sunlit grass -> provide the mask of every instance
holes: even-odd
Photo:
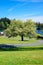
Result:
[[[28,47],[20,47],[15,50],[11,50],[5,51],[5,48],[4,50],[0,50],[0,65],[43,65],[43,47],[42,46],[38,47],[39,46],[35,47],[31,47],[27,46]],[[39,40],[26,38],[25,39],[24,41],[21,41],[21,38],[19,36],[14,38],[12,38],[2,37],[4,36],[0,37],[0,44],[14,44],[18,43],[16,44],[20,43],[24,43],[22,44],[27,43],[35,43]],[[17,50],[18,50],[18,51],[17,52]]]
[[[22,43],[20,44],[29,43],[34,43],[38,41],[39,40],[33,39],[29,39],[28,37],[24,37],[24,41],[21,41],[21,37],[19,36],[12,38],[13,37],[9,38],[2,36],[0,36],[0,44],[18,44]]]
[[[8,51],[4,52],[6,51],[1,51],[0,54],[0,65],[43,65],[43,50],[35,50],[33,51],[10,51],[10,52]]]

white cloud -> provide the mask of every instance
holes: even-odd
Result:
[[[14,18],[18,20],[19,19],[23,21],[26,21],[27,19],[31,19],[35,22],[39,22],[43,23],[43,16],[38,16],[30,17],[24,18],[17,16],[19,17],[15,16],[17,17],[13,16],[7,16],[11,19],[15,19]]]
[[[20,8],[26,5],[28,3],[20,3],[22,4],[19,3],[17,4],[14,6],[13,6],[6,11],[10,12],[17,9],[18,8]]]
[[[43,23],[43,16],[36,16],[32,17],[28,17],[26,18],[24,17],[25,18],[20,17],[16,17],[16,19],[19,19],[25,21],[28,19],[31,19],[35,22],[39,22]]]
[[[29,17],[24,19],[26,20],[27,19],[31,19],[35,22],[39,22],[43,23],[43,16],[35,16],[33,17]]]
[[[14,8],[12,7],[13,8],[9,8],[8,11],[9,12],[13,11]]]

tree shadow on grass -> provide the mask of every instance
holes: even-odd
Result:
[[[19,47],[12,45],[0,44],[0,51],[28,51],[39,50],[43,50],[43,47]]]

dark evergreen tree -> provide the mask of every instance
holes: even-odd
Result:
[[[7,28],[10,23],[10,19],[5,17],[6,18],[1,18],[0,21],[0,30],[3,30]]]

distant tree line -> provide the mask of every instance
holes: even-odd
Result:
[[[37,28],[37,30],[43,30],[43,23],[37,22],[35,24]]]

